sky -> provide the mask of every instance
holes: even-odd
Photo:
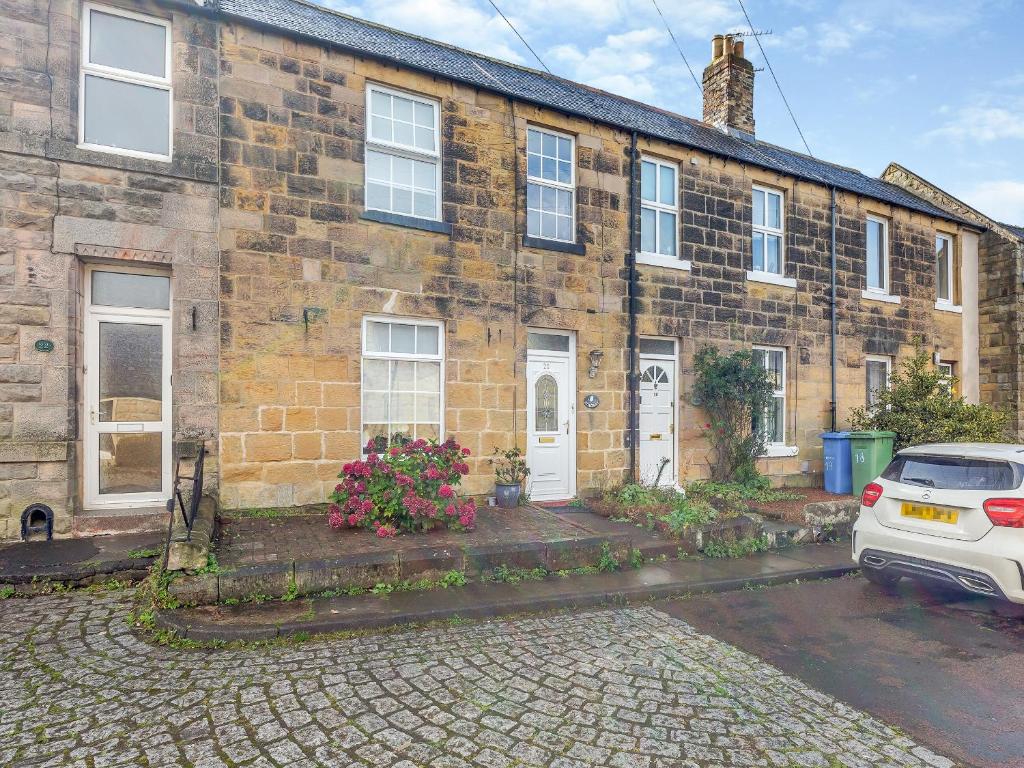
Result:
[[[890,161],[896,161],[997,220],[1024,226],[1024,57],[1019,37],[1024,26],[1024,0],[743,0],[756,29],[773,33],[759,38],[814,156],[878,176]],[[702,98],[652,0],[494,0],[552,73],[699,119]],[[487,0],[317,0],[337,10],[516,63],[539,68],[537,61]],[[749,29],[738,0],[657,0],[669,26],[698,79],[710,58],[710,39],[715,34]],[[757,138],[803,152],[803,144],[767,68],[755,75],[755,117]],[[747,55],[758,68],[766,64],[754,40],[747,37]]]

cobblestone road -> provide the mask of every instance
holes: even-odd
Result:
[[[0,602],[0,766],[250,766],[297,765],[429,767],[502,766],[946,766],[950,764],[881,723],[652,608],[607,610],[246,650],[179,650],[153,646],[137,638],[124,622],[130,595],[103,596],[76,594]]]

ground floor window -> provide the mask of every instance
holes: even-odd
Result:
[[[888,388],[891,369],[891,358],[887,356],[868,356],[865,361],[866,389],[866,403],[869,408],[877,402],[879,392]]]
[[[362,363],[362,443],[365,449],[372,442],[374,450],[382,450],[389,445],[422,438],[440,440],[443,433],[443,325],[436,321],[407,319],[365,318],[363,326]]]
[[[937,365],[937,371],[941,374],[944,388],[951,393],[954,393],[953,381],[955,376],[955,364],[950,361],[940,361]]]
[[[773,387],[772,399],[764,414],[754,414],[754,430],[764,433],[767,445],[785,445],[786,381],[786,352],[785,348],[767,347],[755,347],[753,353],[755,362],[761,365],[768,371]]]

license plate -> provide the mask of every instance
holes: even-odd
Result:
[[[958,510],[944,507],[906,503],[902,503],[901,516],[936,522],[950,524],[956,524],[959,514]]]

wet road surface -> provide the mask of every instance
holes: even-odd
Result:
[[[904,579],[895,594],[888,594],[856,575],[842,579],[660,602],[657,607],[702,631],[758,656],[820,690],[903,729],[910,737],[949,757],[980,768],[1024,768],[1024,607],[952,592],[927,590]]]

